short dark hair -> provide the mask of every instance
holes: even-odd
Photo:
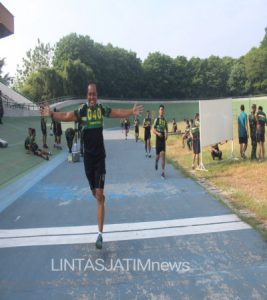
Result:
[[[252,108],[256,108],[256,104],[252,104]]]
[[[260,106],[257,108],[262,111],[264,109],[262,108],[264,107]]]
[[[164,106],[165,105],[160,104],[159,108],[161,108],[165,109]]]
[[[245,109],[244,105],[242,104],[240,107],[241,111],[244,111]]]

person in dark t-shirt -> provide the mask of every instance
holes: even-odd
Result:
[[[86,175],[93,195],[97,201],[97,211],[98,227],[99,231],[96,242],[96,247],[101,250],[102,246],[103,238],[102,236],[104,224],[104,211],[105,209],[104,204],[105,200],[104,191],[105,173],[106,175],[105,160],[106,154],[104,145],[103,130],[103,117],[118,118],[127,118],[132,115],[137,116],[143,111],[143,105],[136,105],[131,109],[112,109],[107,107],[103,107],[101,104],[97,103],[97,88],[95,83],[89,83],[87,91],[87,98],[88,102],[73,112],[52,112],[48,106],[41,109],[41,116],[51,116],[58,121],[71,122],[76,121],[80,122],[83,127],[84,151],[84,166]]]
[[[145,149],[145,156],[151,158],[151,127],[152,121],[150,116],[150,112],[148,111],[146,111],[146,116],[143,122],[144,133]]]
[[[166,145],[166,141],[168,137],[168,126],[167,122],[164,117],[164,105],[160,105],[159,110],[159,115],[154,121],[153,128],[153,132],[156,136],[156,151],[155,168],[157,171],[158,167],[158,162],[161,156],[162,169],[162,173],[161,176],[164,180],[165,178],[165,159]]]

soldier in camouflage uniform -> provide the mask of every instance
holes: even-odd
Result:
[[[251,160],[255,160],[257,159],[256,155],[257,145],[257,140],[256,131],[257,127],[256,112],[256,104],[253,104],[251,108],[252,109],[250,114],[249,117],[250,134],[251,140],[252,149],[251,152]]]

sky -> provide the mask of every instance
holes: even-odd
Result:
[[[87,35],[96,42],[106,45],[110,43],[114,46],[135,52],[143,62],[149,53],[158,51],[174,58],[178,56],[207,58],[211,55],[226,56],[237,58],[245,54],[253,47],[258,47],[264,36],[267,25],[267,0],[29,0],[25,1],[19,0],[0,0],[3,5],[14,15],[15,25],[15,34],[0,40],[0,58],[6,58],[6,65],[3,72],[14,76],[18,65],[22,65],[22,59],[28,50],[36,46],[38,37],[42,42],[53,45],[63,37],[73,32],[82,35]]]

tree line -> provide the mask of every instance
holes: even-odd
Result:
[[[251,49],[247,54],[236,59],[229,57],[220,57],[212,55],[204,59],[193,57],[189,59],[183,56],[172,57],[158,52],[150,53],[143,62],[138,58],[135,52],[112,46],[111,44],[103,45],[94,41],[90,37],[72,33],[60,39],[53,48],[50,44],[45,44],[38,40],[37,46],[27,52],[21,66],[18,67],[13,87],[22,94],[36,102],[69,95],[81,97],[85,97],[86,88],[89,81],[97,82],[99,96],[104,97],[122,99],[201,99],[248,95],[267,94],[267,27],[264,37],[259,46]],[[0,81],[1,79],[1,65],[4,61],[0,59]]]

